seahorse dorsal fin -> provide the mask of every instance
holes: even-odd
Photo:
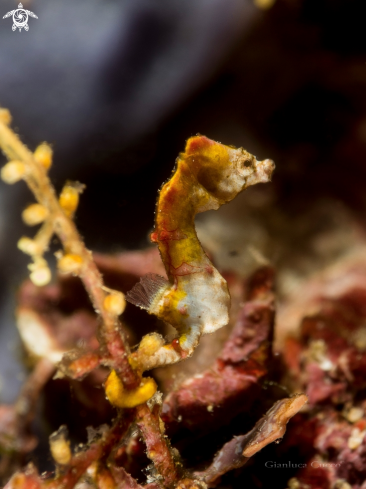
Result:
[[[137,306],[150,312],[153,304],[156,300],[161,294],[170,285],[167,279],[159,275],[150,273],[142,277],[138,283],[126,294],[127,301]]]

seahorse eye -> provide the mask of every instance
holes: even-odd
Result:
[[[255,163],[256,161],[255,157],[254,157],[244,150],[242,150],[242,154],[238,157],[237,162],[237,169],[241,176],[246,177],[250,175],[255,167]]]

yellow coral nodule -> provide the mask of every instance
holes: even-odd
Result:
[[[20,238],[17,244],[18,249],[22,251],[22,252],[31,256],[37,255],[39,251],[39,247],[38,243],[34,240],[23,236],[24,237]]]
[[[83,191],[86,186],[77,182],[68,182],[63,188],[59,198],[59,203],[65,213],[68,217],[72,217],[78,206],[79,202],[79,196]]]
[[[160,334],[156,333],[150,333],[152,334],[145,335],[142,339],[139,345],[138,352],[148,356],[154,355],[164,344],[164,340]]]
[[[57,263],[58,268],[61,273],[70,273],[77,274],[81,271],[83,264],[83,259],[81,256],[74,254],[69,253],[64,255],[60,257]]]
[[[52,162],[52,158],[53,152],[51,146],[45,142],[39,145],[36,149],[34,153],[34,157],[38,163],[40,163],[47,171],[51,166]]]
[[[50,442],[50,447],[52,456],[55,462],[61,465],[67,465],[71,462],[72,455],[70,447],[70,441],[63,439],[59,439]]]
[[[41,287],[46,285],[50,282],[51,278],[51,272],[48,266],[46,261],[41,257],[36,257],[34,263],[29,264],[27,268],[31,271],[30,278],[34,285]]]
[[[104,306],[107,311],[111,314],[117,316],[121,315],[124,311],[126,306],[126,302],[123,294],[119,292],[113,292],[105,297],[104,302]]]
[[[105,389],[106,395],[111,404],[120,408],[133,408],[149,400],[155,393],[157,389],[156,383],[153,378],[146,377],[142,378],[140,386],[132,390],[128,390],[124,389],[123,385],[116,372],[112,370],[105,384]]]
[[[24,163],[20,161],[11,161],[6,164],[1,170],[0,176],[3,181],[8,184],[13,184],[19,181],[23,178],[26,173],[26,167]]]
[[[8,109],[0,108],[0,121],[2,122],[6,125],[10,125],[11,121],[12,120],[11,115]]]
[[[42,223],[48,217],[49,213],[48,209],[44,206],[37,203],[35,203],[28,206],[22,213],[22,218],[25,224],[32,226]]]

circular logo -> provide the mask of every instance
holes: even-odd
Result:
[[[26,10],[22,9],[18,9],[14,11],[13,16],[13,20],[15,27],[16,28],[20,28],[20,29],[26,26],[28,22],[28,14]]]

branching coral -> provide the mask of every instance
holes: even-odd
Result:
[[[10,162],[2,168],[2,177],[5,182],[14,183],[23,178],[39,203],[29,207],[23,215],[27,224],[36,224],[44,221],[34,240],[23,238],[17,243],[21,250],[32,256],[33,262],[30,266],[31,273],[30,277],[35,284],[41,286],[47,284],[50,279],[50,271],[43,257],[53,233],[56,233],[64,247],[64,253],[60,252],[58,256],[58,266],[62,272],[77,274],[82,280],[96,311],[100,315],[103,322],[102,334],[104,335],[105,343],[114,366],[126,385],[136,387],[139,382],[138,377],[129,364],[127,356],[129,352],[121,336],[116,310],[108,298],[110,293],[105,290],[102,278],[92,258],[92,254],[87,250],[79,235],[71,217],[77,206],[80,185],[67,185],[63,188],[59,201],[47,175],[47,170],[51,164],[52,153],[50,147],[45,144],[40,145],[33,154],[23,145],[15,134],[7,127],[11,117],[7,111],[2,110],[0,117],[0,145]],[[123,313],[123,299],[120,299],[121,306],[117,312]],[[120,293],[111,292],[121,298]]]
[[[273,326],[272,270],[261,271],[252,284],[250,299],[214,367],[214,391],[208,387],[213,383],[209,372],[182,385],[180,390],[168,396],[163,408],[165,424],[160,416],[161,402],[154,379],[141,376],[145,370],[184,359],[193,353],[201,335],[212,332],[228,323],[230,296],[226,282],[213,265],[201,247],[194,228],[194,217],[199,212],[220,207],[250,185],[269,180],[274,164],[269,160],[259,162],[243,149],[235,149],[199,136],[189,139],[184,153],[179,156],[174,174],[161,190],[157,204],[156,223],[151,239],[158,244],[169,281],[159,275],[148,274],[128,293],[129,300],[172,325],[180,336],[167,345],[157,332],[144,336],[135,352],[131,353],[117,317],[124,311],[125,299],[123,293],[106,286],[92,256],[83,243],[72,220],[83,186],[78,183],[66,183],[58,199],[47,175],[53,153],[45,142],[32,154],[11,130],[9,112],[2,110],[0,114],[0,145],[10,161],[2,168],[1,179],[10,184],[24,179],[38,201],[23,211],[23,219],[28,225],[43,224],[34,239],[22,238],[17,246],[32,257],[30,278],[35,286],[46,286],[52,276],[43,256],[54,233],[58,236],[64,249],[56,254],[59,272],[79,276],[101,321],[99,336],[93,329],[86,336],[101,338],[99,347],[90,341],[90,348],[65,353],[58,366],[58,375],[79,380],[104,365],[110,371],[105,384],[105,393],[111,404],[120,409],[111,427],[103,427],[80,452],[73,454],[65,429],[61,428],[50,437],[51,452],[56,465],[54,476],[41,477],[33,465],[15,474],[6,485],[7,489],[72,488],[79,482],[101,488],[141,487],[120,463],[124,450],[119,444],[123,440],[134,440],[129,427],[137,426],[145,442],[148,458],[154,463],[153,476],[146,486],[151,489],[159,487],[189,489],[204,487],[232,468],[242,465],[248,457],[284,434],[286,423],[306,401],[305,395],[279,401],[246,437],[239,459],[236,445],[234,459],[225,445],[206,472],[187,471],[183,467],[177,451],[172,448],[164,430],[172,432],[185,402],[177,401],[181,392],[186,399],[198,398],[206,413],[221,408],[235,411],[234,402],[250,391],[253,398],[259,394],[259,380],[269,372]],[[54,339],[50,329],[48,346],[32,352],[39,358],[33,374],[38,382],[38,388],[30,388],[32,377],[26,384],[15,408],[9,407],[5,413],[13,415],[11,424],[0,423],[0,443],[4,446],[6,439],[25,440],[34,411],[34,404],[39,391],[52,374],[65,346]],[[192,415],[193,426],[199,419],[197,408],[187,402],[184,414],[187,422]],[[23,311],[19,316],[22,329],[26,330],[27,316]],[[85,315],[75,315],[78,321],[90,322]],[[23,400],[27,401],[28,410],[19,411]],[[217,470],[217,461],[223,457],[226,463]],[[39,318],[33,313],[33,332]],[[20,449],[14,444],[12,450]]]

